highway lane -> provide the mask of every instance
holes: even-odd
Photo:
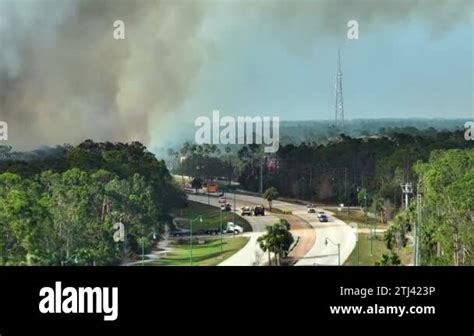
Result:
[[[266,212],[264,216],[242,216],[247,220],[251,226],[253,232],[262,232],[266,231],[266,226],[271,225],[279,220],[276,216]],[[212,206],[220,207],[220,203],[218,201],[218,197],[208,197],[204,195],[188,194],[188,198],[189,200],[207,204],[209,203]],[[236,202],[237,214],[239,214],[242,207],[248,205],[265,204],[261,201],[249,200],[243,199],[239,197],[241,195],[236,195]],[[227,201],[233,206],[233,193],[231,197],[227,197]]]
[[[351,227],[342,221],[336,218],[332,212],[325,211],[330,221],[326,223],[320,223],[316,214],[308,214],[306,206],[275,200],[272,207],[285,211],[290,211],[296,216],[307,222],[314,231],[316,238],[313,237],[314,244],[304,256],[295,265],[300,266],[329,265],[337,266],[340,262],[341,266],[349,256],[355,247],[356,243],[355,236]],[[278,217],[266,211],[266,216],[245,216],[254,231],[248,244],[240,251],[230,258],[226,260],[223,264],[228,265],[254,265],[257,263],[261,264],[262,252],[255,240],[266,230],[266,226],[274,223],[278,221]],[[265,204],[268,207],[268,202],[260,197],[246,195],[236,194],[236,208],[239,209],[245,205]],[[190,200],[196,201],[207,204],[208,200],[207,196],[199,195],[188,195]],[[219,207],[218,198],[210,197],[210,204]],[[230,193],[226,193],[227,200],[233,205],[233,200],[234,194]],[[326,237],[336,244],[340,244],[340,257],[338,253],[338,247],[330,242],[325,245]],[[317,209],[317,211],[322,211],[322,209]]]
[[[248,221],[252,228],[252,232],[245,233],[242,235],[250,237],[249,241],[241,250],[222,262],[219,266],[255,266],[262,265],[267,259],[267,254],[262,251],[257,241],[258,237],[262,235],[266,230],[266,226],[271,225],[279,220],[277,216],[265,213],[265,216],[243,216]],[[212,206],[221,207],[217,197],[208,197],[204,195],[188,194],[188,199],[192,201],[208,204]],[[238,198],[239,195],[236,195],[236,207],[238,210],[242,207],[246,205],[261,204],[259,203],[253,203],[246,200]],[[227,197],[228,202],[233,205],[233,194],[232,197]]]
[[[351,227],[342,221],[334,217],[334,213],[329,211],[324,211],[328,216],[329,222],[325,223],[320,223],[317,214],[309,214],[305,205],[296,204],[275,200],[272,206],[283,211],[290,211],[295,215],[308,222],[315,231],[316,236],[316,240],[313,246],[307,254],[296,263],[296,266],[333,265],[337,266],[339,262],[338,247],[330,242],[326,246],[325,241],[327,237],[336,244],[340,244],[340,264],[342,265],[352,252],[356,245],[356,241],[354,233]],[[242,197],[248,200],[261,201],[261,197],[237,195],[237,198]],[[323,211],[322,209],[316,208],[317,211]]]

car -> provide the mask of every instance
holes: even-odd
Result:
[[[218,202],[222,204],[228,203],[227,202],[227,201],[225,197],[221,196],[220,198],[219,196]]]
[[[265,214],[265,209],[263,205],[258,205],[254,207],[253,207],[252,211],[255,216],[260,215],[264,216]]]
[[[316,213],[316,209],[313,207],[308,207],[307,210],[308,213]]]
[[[318,213],[318,217],[325,216],[326,216],[325,212],[323,211],[319,211]]]
[[[319,217],[319,221],[322,222],[328,222],[328,217],[325,215],[319,215],[321,216],[317,216]]]
[[[225,230],[224,231],[224,232],[237,234],[245,232],[244,231],[244,230],[241,226],[237,225],[232,222],[228,222]]]
[[[224,203],[226,204],[221,204],[221,210],[224,211],[232,211],[232,207],[230,203]]]
[[[242,216],[246,215],[251,216],[252,211],[251,207],[247,206],[245,206],[241,208],[241,214]]]

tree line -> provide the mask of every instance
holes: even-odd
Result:
[[[153,244],[152,232],[157,237],[163,231],[165,223],[170,219],[169,214],[172,208],[185,206],[185,194],[175,185],[164,162],[159,160],[140,143],[98,143],[88,140],[77,146],[61,146],[48,153],[16,153],[5,147],[1,148],[0,173],[0,264],[5,265],[113,265],[140,252],[142,246],[148,250]],[[113,240],[114,226],[118,222],[124,223],[126,236],[124,243],[117,243]]]

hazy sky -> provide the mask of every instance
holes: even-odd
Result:
[[[155,147],[178,136],[183,123],[192,124],[196,116],[210,116],[215,108],[223,115],[244,116],[250,115],[277,116],[283,120],[334,119],[334,84],[338,47],[342,48],[343,83],[346,118],[407,118],[411,117],[442,118],[473,117],[473,69],[474,21],[472,0],[165,0],[70,0],[0,1],[0,120],[8,122],[10,142],[18,147],[75,143],[86,139],[120,141],[138,140]],[[346,40],[347,22],[353,19],[359,22],[359,40]],[[113,39],[114,20],[124,20],[127,39],[119,41]]]
[[[429,118],[470,117],[473,112],[473,16],[461,15],[443,27],[442,13],[435,13],[433,17],[424,17],[422,9],[418,8],[405,17],[394,18],[390,11],[383,14],[377,22],[359,17],[360,10],[347,10],[335,15],[330,29],[325,29],[324,22],[313,23],[307,20],[321,20],[321,15],[315,12],[309,2],[297,1],[295,5],[309,10],[300,19],[276,21],[274,16],[269,19],[262,15],[253,15],[242,9],[242,3],[253,3],[240,1],[236,4],[221,4],[213,7],[203,26],[203,34],[211,39],[215,57],[202,67],[193,86],[194,91],[181,110],[189,114],[209,114],[212,109],[220,109],[222,114],[245,115],[275,115],[285,119],[334,119],[334,77],[336,72],[338,47],[342,46],[343,87],[346,118],[424,117]],[[356,19],[359,23],[359,40],[346,39],[346,21]],[[459,3],[446,1],[442,11],[455,12]],[[400,7],[407,2],[399,1]],[[423,2],[429,7],[431,2]]]

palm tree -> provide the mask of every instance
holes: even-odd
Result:
[[[273,252],[274,246],[275,245],[274,241],[274,237],[273,226],[267,226],[267,232],[263,235],[258,238],[257,241],[258,242],[260,247],[264,252],[268,252],[268,258],[269,266],[272,266],[271,256],[271,252]]]
[[[377,213],[379,215],[380,221],[382,225],[385,224],[385,210],[384,199],[381,197],[377,196],[374,201],[374,206]]]
[[[280,265],[280,260],[288,255],[289,248],[290,248],[294,240],[294,239],[290,232],[288,231],[290,226],[287,221],[282,220],[282,221],[276,223],[271,226],[267,226],[267,233],[257,239],[260,246],[264,252],[268,252],[269,264],[271,267],[271,252],[275,254],[276,265]]]
[[[268,201],[269,205],[269,209],[271,212],[272,208],[272,202],[273,200],[278,198],[279,194],[276,188],[272,187],[270,187],[264,192],[263,197],[264,198]]]

